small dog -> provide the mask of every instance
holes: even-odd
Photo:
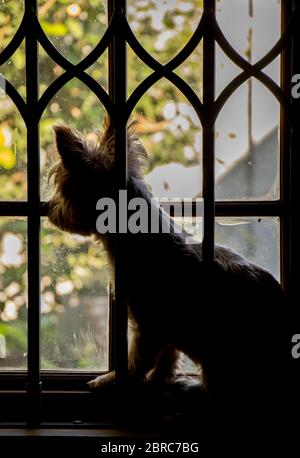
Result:
[[[251,428],[264,430],[271,422],[274,426],[281,420],[287,401],[287,368],[286,301],[284,293],[277,281],[267,271],[243,258],[228,248],[216,245],[214,266],[207,268],[202,261],[202,244],[186,244],[186,233],[169,233],[153,234],[131,233],[123,234],[121,241],[126,264],[124,275],[130,319],[133,323],[133,337],[129,354],[129,373],[132,378],[141,382],[149,380],[159,383],[170,382],[175,379],[179,352],[183,352],[202,368],[203,388],[220,408],[222,412],[232,412],[236,426],[249,427],[252,414],[256,416]],[[49,174],[55,178],[55,193],[49,203],[49,219],[57,227],[65,231],[86,236],[94,235],[96,239],[103,241],[113,273],[115,241],[118,234],[99,234],[96,229],[96,202],[102,197],[113,197],[115,180],[114,153],[114,129],[111,121],[106,119],[102,134],[98,134],[98,142],[91,143],[79,133],[64,125],[55,125],[56,144],[60,159]],[[128,129],[128,175],[127,190],[129,198],[140,197],[150,203],[152,196],[143,179],[142,162],[147,156],[145,149],[135,134],[133,128]],[[114,380],[114,372],[101,376],[90,382],[90,388],[97,389]],[[159,217],[170,219],[168,215],[162,211]]]

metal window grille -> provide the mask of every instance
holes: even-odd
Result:
[[[204,239],[203,244],[204,260],[208,268],[214,259],[214,232],[215,216],[278,216],[281,223],[281,272],[283,285],[288,292],[292,292],[297,282],[297,259],[299,255],[299,233],[296,216],[299,191],[296,178],[300,169],[298,149],[300,145],[296,122],[299,117],[299,101],[291,98],[291,79],[293,74],[300,73],[300,63],[299,0],[282,0],[282,33],[280,39],[266,55],[253,65],[235,51],[225,37],[217,22],[215,0],[204,0],[204,11],[198,26],[189,41],[179,53],[164,65],[155,60],[141,45],[131,30],[126,17],[126,0],[116,0],[108,1],[109,24],[103,37],[90,54],[75,66],[62,56],[46,36],[38,20],[36,0],[26,0],[24,16],[17,32],[11,42],[0,55],[0,65],[6,62],[18,48],[25,37],[26,69],[26,103],[10,82],[6,81],[6,91],[17,107],[27,127],[28,173],[28,200],[24,202],[0,202],[0,216],[26,216],[28,220],[28,353],[27,396],[30,407],[27,412],[29,425],[36,425],[40,423],[41,390],[40,347],[40,249],[40,217],[47,215],[47,206],[40,199],[39,128],[39,122],[43,112],[54,95],[70,80],[75,77],[84,83],[95,94],[111,116],[115,126],[117,180],[116,190],[126,188],[127,165],[126,148],[126,124],[137,102],[150,87],[164,77],[177,87],[195,110],[203,126],[203,152]],[[214,126],[217,117],[228,98],[250,77],[256,78],[270,91],[281,105],[280,171],[280,198],[276,201],[231,201],[215,202],[214,151]],[[116,295],[113,310],[113,326],[112,333],[113,363],[116,369],[118,383],[122,383],[127,373],[127,320],[127,311],[122,280],[122,256],[117,256],[116,267]],[[191,54],[203,39],[203,103],[193,89],[174,72]],[[230,82],[216,99],[215,94],[215,48],[217,42],[226,55],[241,69],[241,73]],[[126,51],[127,43],[144,63],[154,71],[134,91],[128,99],[126,73],[127,66]],[[40,98],[39,96],[38,43],[42,46],[48,55],[65,70],[47,89]],[[85,72],[104,52],[109,47],[109,94],[91,77]],[[281,83],[279,87],[264,71],[265,67],[281,54]]]

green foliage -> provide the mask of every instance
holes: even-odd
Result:
[[[40,21],[41,24],[44,31],[48,36],[59,37],[63,37],[67,35],[68,31],[68,27],[64,24],[56,24],[50,23],[46,21]]]

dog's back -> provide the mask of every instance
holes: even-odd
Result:
[[[280,431],[287,423],[286,414],[289,407],[288,364],[288,333],[287,321],[288,307],[285,295],[279,284],[272,275],[260,267],[248,262],[239,255],[224,247],[216,247],[216,258],[214,266],[209,269],[202,262],[201,245],[187,245],[177,236],[146,234],[138,237],[130,236],[136,248],[131,251],[129,242],[127,281],[130,304],[143,332],[152,333],[154,339],[160,339],[174,346],[202,365],[205,387],[217,406],[225,425],[229,424],[241,432],[251,431],[255,434],[276,428]]]

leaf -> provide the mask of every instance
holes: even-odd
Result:
[[[79,39],[82,38],[83,34],[83,27],[81,23],[76,20],[70,19],[69,18],[66,22],[70,32],[75,39]]]
[[[27,342],[26,333],[23,332],[23,330],[18,328],[18,327],[10,325],[4,323],[0,323],[0,334],[1,334],[7,339],[11,339],[11,341],[15,344],[13,345],[14,349],[18,346],[22,348],[26,348]]]
[[[48,35],[57,37],[62,36],[66,36],[68,32],[68,29],[65,24],[59,23],[55,24],[44,21],[41,20],[40,22],[43,29],[46,34]]]
[[[12,169],[15,165],[16,162],[14,153],[12,149],[2,146],[0,146],[0,167],[2,167],[7,170],[8,170]]]

